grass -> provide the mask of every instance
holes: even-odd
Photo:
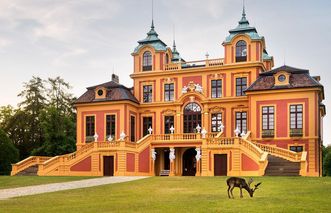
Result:
[[[88,212],[269,212],[330,212],[331,182],[331,178],[286,177],[261,177],[255,178],[255,181],[263,181],[260,189],[256,191],[253,198],[250,198],[247,192],[243,192],[244,198],[239,198],[239,189],[234,190],[235,199],[228,199],[227,194],[227,187],[225,181],[226,177],[154,177],[146,179],[130,182],[95,187],[30,196],[0,201],[1,212],[77,212],[81,213]]]
[[[79,180],[91,178],[94,178],[92,177],[45,177],[47,176],[42,177],[36,176],[0,176],[0,189],[11,188],[27,186],[31,186],[35,185],[51,183],[63,182]]]

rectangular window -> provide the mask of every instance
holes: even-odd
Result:
[[[235,128],[237,128],[237,126],[240,131],[241,132],[245,131],[247,134],[247,112],[236,112],[236,126]]]
[[[147,136],[145,135],[149,134],[148,130],[150,127],[153,128],[152,125],[152,117],[143,117],[143,136]]]
[[[169,134],[171,133],[170,129],[173,125],[174,127],[174,116],[165,116],[164,119],[165,117],[164,126],[165,134]]]
[[[264,106],[266,107],[262,107],[262,137],[274,137],[274,107],[272,106]]]
[[[106,139],[108,139],[111,135],[113,139],[114,137],[115,139],[115,131],[116,133],[115,129],[116,123],[115,115],[106,115]]]
[[[292,151],[297,152],[303,152],[303,146],[290,146],[290,148],[288,148]]]
[[[152,102],[152,93],[153,95],[152,90],[152,85],[146,85],[144,86],[143,87],[143,102],[146,103]]]
[[[245,95],[244,92],[247,88],[247,78],[245,77],[241,77],[243,78],[236,78],[236,96],[243,96]]]
[[[167,101],[173,101],[174,99],[174,84],[172,83],[170,84],[165,84],[164,87],[164,100]]]
[[[303,134],[303,105],[301,104],[297,104],[299,105],[290,105],[290,135],[293,136],[302,136]]]
[[[135,116],[131,116],[130,119],[130,138],[131,142],[135,142]]]
[[[222,119],[222,113],[214,113],[216,114],[212,114],[211,117],[211,124],[212,132],[219,132],[221,131]]]
[[[222,80],[212,80],[211,83],[211,90],[212,98],[218,98],[222,97]]]
[[[85,130],[86,132],[86,137],[85,141],[87,142],[91,142],[94,141],[95,129],[95,116],[86,116],[85,120],[86,124]]]

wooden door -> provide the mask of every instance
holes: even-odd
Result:
[[[104,163],[103,167],[104,171],[104,176],[113,176],[114,174],[114,157],[112,156],[104,156],[103,159]]]
[[[215,154],[214,157],[214,176],[227,176],[227,154]]]

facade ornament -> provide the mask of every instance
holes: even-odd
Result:
[[[113,140],[114,139],[111,134],[110,136],[109,134],[109,137],[107,139],[109,142]]]
[[[190,91],[191,92],[196,91],[194,92],[203,93],[203,87],[199,84],[194,84],[194,82],[192,81],[190,81],[187,86],[186,84],[182,89],[182,94],[185,94]]]
[[[169,130],[170,130],[171,134],[173,134],[175,129],[173,126],[174,125],[172,125]]]
[[[201,132],[201,128],[199,124],[196,126],[197,133],[200,133]]]
[[[125,140],[126,135],[123,130],[120,135],[120,140],[123,141]]]
[[[151,156],[154,162],[156,159],[157,151],[156,153],[155,149],[151,149]]]
[[[200,148],[197,148],[195,149],[197,153],[195,157],[197,162],[201,159],[201,152]]]
[[[234,131],[236,137],[238,137],[240,133],[240,131],[238,127],[238,125]]]
[[[169,158],[172,163],[173,161],[174,159],[175,161],[175,149],[174,148],[170,148]]]
[[[222,122],[220,122],[220,126],[219,127],[221,130],[222,133],[224,129],[224,126]]]
[[[203,92],[203,89],[201,85],[197,84],[195,84],[195,91],[201,93]]]
[[[241,134],[241,137],[245,137],[246,136],[246,132],[243,130]]]
[[[207,132],[205,128],[203,128],[201,132],[203,140],[204,138],[205,140]]]
[[[148,130],[149,134],[152,134],[153,130],[151,126],[150,126]]]
[[[186,94],[188,89],[187,85],[186,87],[185,85],[182,89],[182,94]]]
[[[98,137],[99,137],[97,133],[94,133],[96,134],[92,137],[94,137],[94,141],[97,142],[98,141]]]

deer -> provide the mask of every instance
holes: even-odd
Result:
[[[227,179],[228,191],[227,189],[229,199],[234,199],[233,192],[232,192],[235,187],[241,188],[240,189],[240,197],[243,198],[242,189],[244,189],[249,193],[250,197],[253,197],[254,192],[257,190],[259,185],[261,185],[261,182],[257,183],[254,188],[250,188],[250,186],[254,179],[250,178],[247,183],[246,180],[242,178],[236,177],[231,177]],[[230,195],[231,192],[231,197]]]

